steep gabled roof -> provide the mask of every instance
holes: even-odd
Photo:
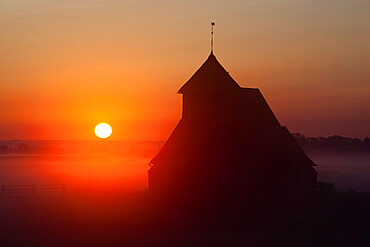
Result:
[[[237,83],[222,66],[215,57],[213,53],[211,53],[208,58],[203,64],[187,82],[182,86],[178,92],[182,94],[190,92],[194,93],[207,92],[231,92],[236,91],[241,88]]]

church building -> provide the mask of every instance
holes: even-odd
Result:
[[[177,207],[190,208],[200,210],[230,210],[236,207],[242,209],[263,207],[269,205],[291,207],[301,204],[310,199],[316,187],[317,179],[317,173],[314,168],[315,163],[311,161],[296,142],[286,127],[281,125],[267,103],[260,90],[256,88],[242,88],[237,83],[222,66],[212,52],[206,61],[186,83],[178,91],[183,97],[182,118],[160,151],[150,162],[149,179],[149,194],[154,200]]]

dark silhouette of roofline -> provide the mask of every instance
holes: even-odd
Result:
[[[236,92],[240,87],[238,84],[229,74],[219,62],[213,53],[210,53],[207,59],[201,66],[185,84],[179,89],[178,93],[181,94],[187,93],[210,92]]]

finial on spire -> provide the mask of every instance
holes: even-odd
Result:
[[[214,30],[215,22],[211,22],[211,54],[213,54],[213,42]]]

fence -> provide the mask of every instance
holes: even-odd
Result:
[[[39,196],[61,196],[65,194],[66,192],[66,188],[65,184],[47,184],[43,185],[1,185],[0,190],[0,196],[3,197],[18,197]]]

